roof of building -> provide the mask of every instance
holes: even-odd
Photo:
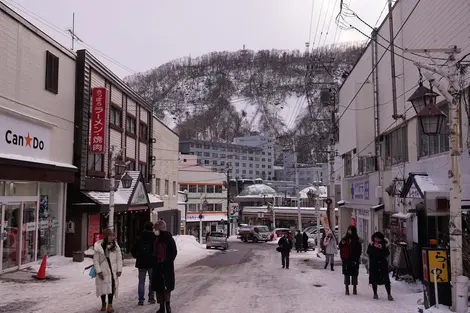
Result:
[[[263,196],[273,196],[277,195],[277,194],[276,190],[269,186],[264,184],[255,184],[247,186],[246,186],[239,195],[239,197],[244,197]]]
[[[179,140],[180,144],[183,143],[195,143],[206,144],[222,146],[227,147],[250,149],[262,151],[263,150],[261,147],[238,144],[219,142],[212,141],[208,141],[193,139],[186,139],[184,140]]]
[[[44,32],[27,20],[13,10],[7,5],[0,1],[0,11],[2,11],[16,21],[28,29],[42,39],[69,57],[74,60],[77,59],[75,53],[62,45]]]

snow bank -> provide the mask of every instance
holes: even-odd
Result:
[[[438,307],[440,308],[432,307],[427,310],[422,311],[425,313],[447,313],[452,312],[448,307],[441,305]]]

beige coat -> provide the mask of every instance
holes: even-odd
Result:
[[[117,273],[122,271],[123,264],[122,259],[122,254],[120,248],[116,242],[116,249],[113,251],[109,251],[109,257],[111,265],[111,270],[106,259],[105,253],[102,247],[102,240],[95,242],[94,249],[94,254],[93,261],[96,273],[103,273],[105,279],[102,279],[97,275],[95,279],[96,287],[96,293],[97,297],[103,295],[107,295],[112,293],[112,275],[114,276],[115,284],[115,297],[118,293],[119,280],[117,276]]]

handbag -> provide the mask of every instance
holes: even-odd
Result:
[[[92,278],[96,278],[97,274],[94,266],[93,265],[90,269],[89,274],[90,277]]]
[[[281,247],[277,247],[276,250],[278,252],[282,252],[282,248]]]

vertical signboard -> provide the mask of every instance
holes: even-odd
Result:
[[[99,154],[105,154],[105,143],[106,109],[106,88],[101,87],[99,88],[93,88],[92,93],[91,123],[90,149],[92,153]]]

